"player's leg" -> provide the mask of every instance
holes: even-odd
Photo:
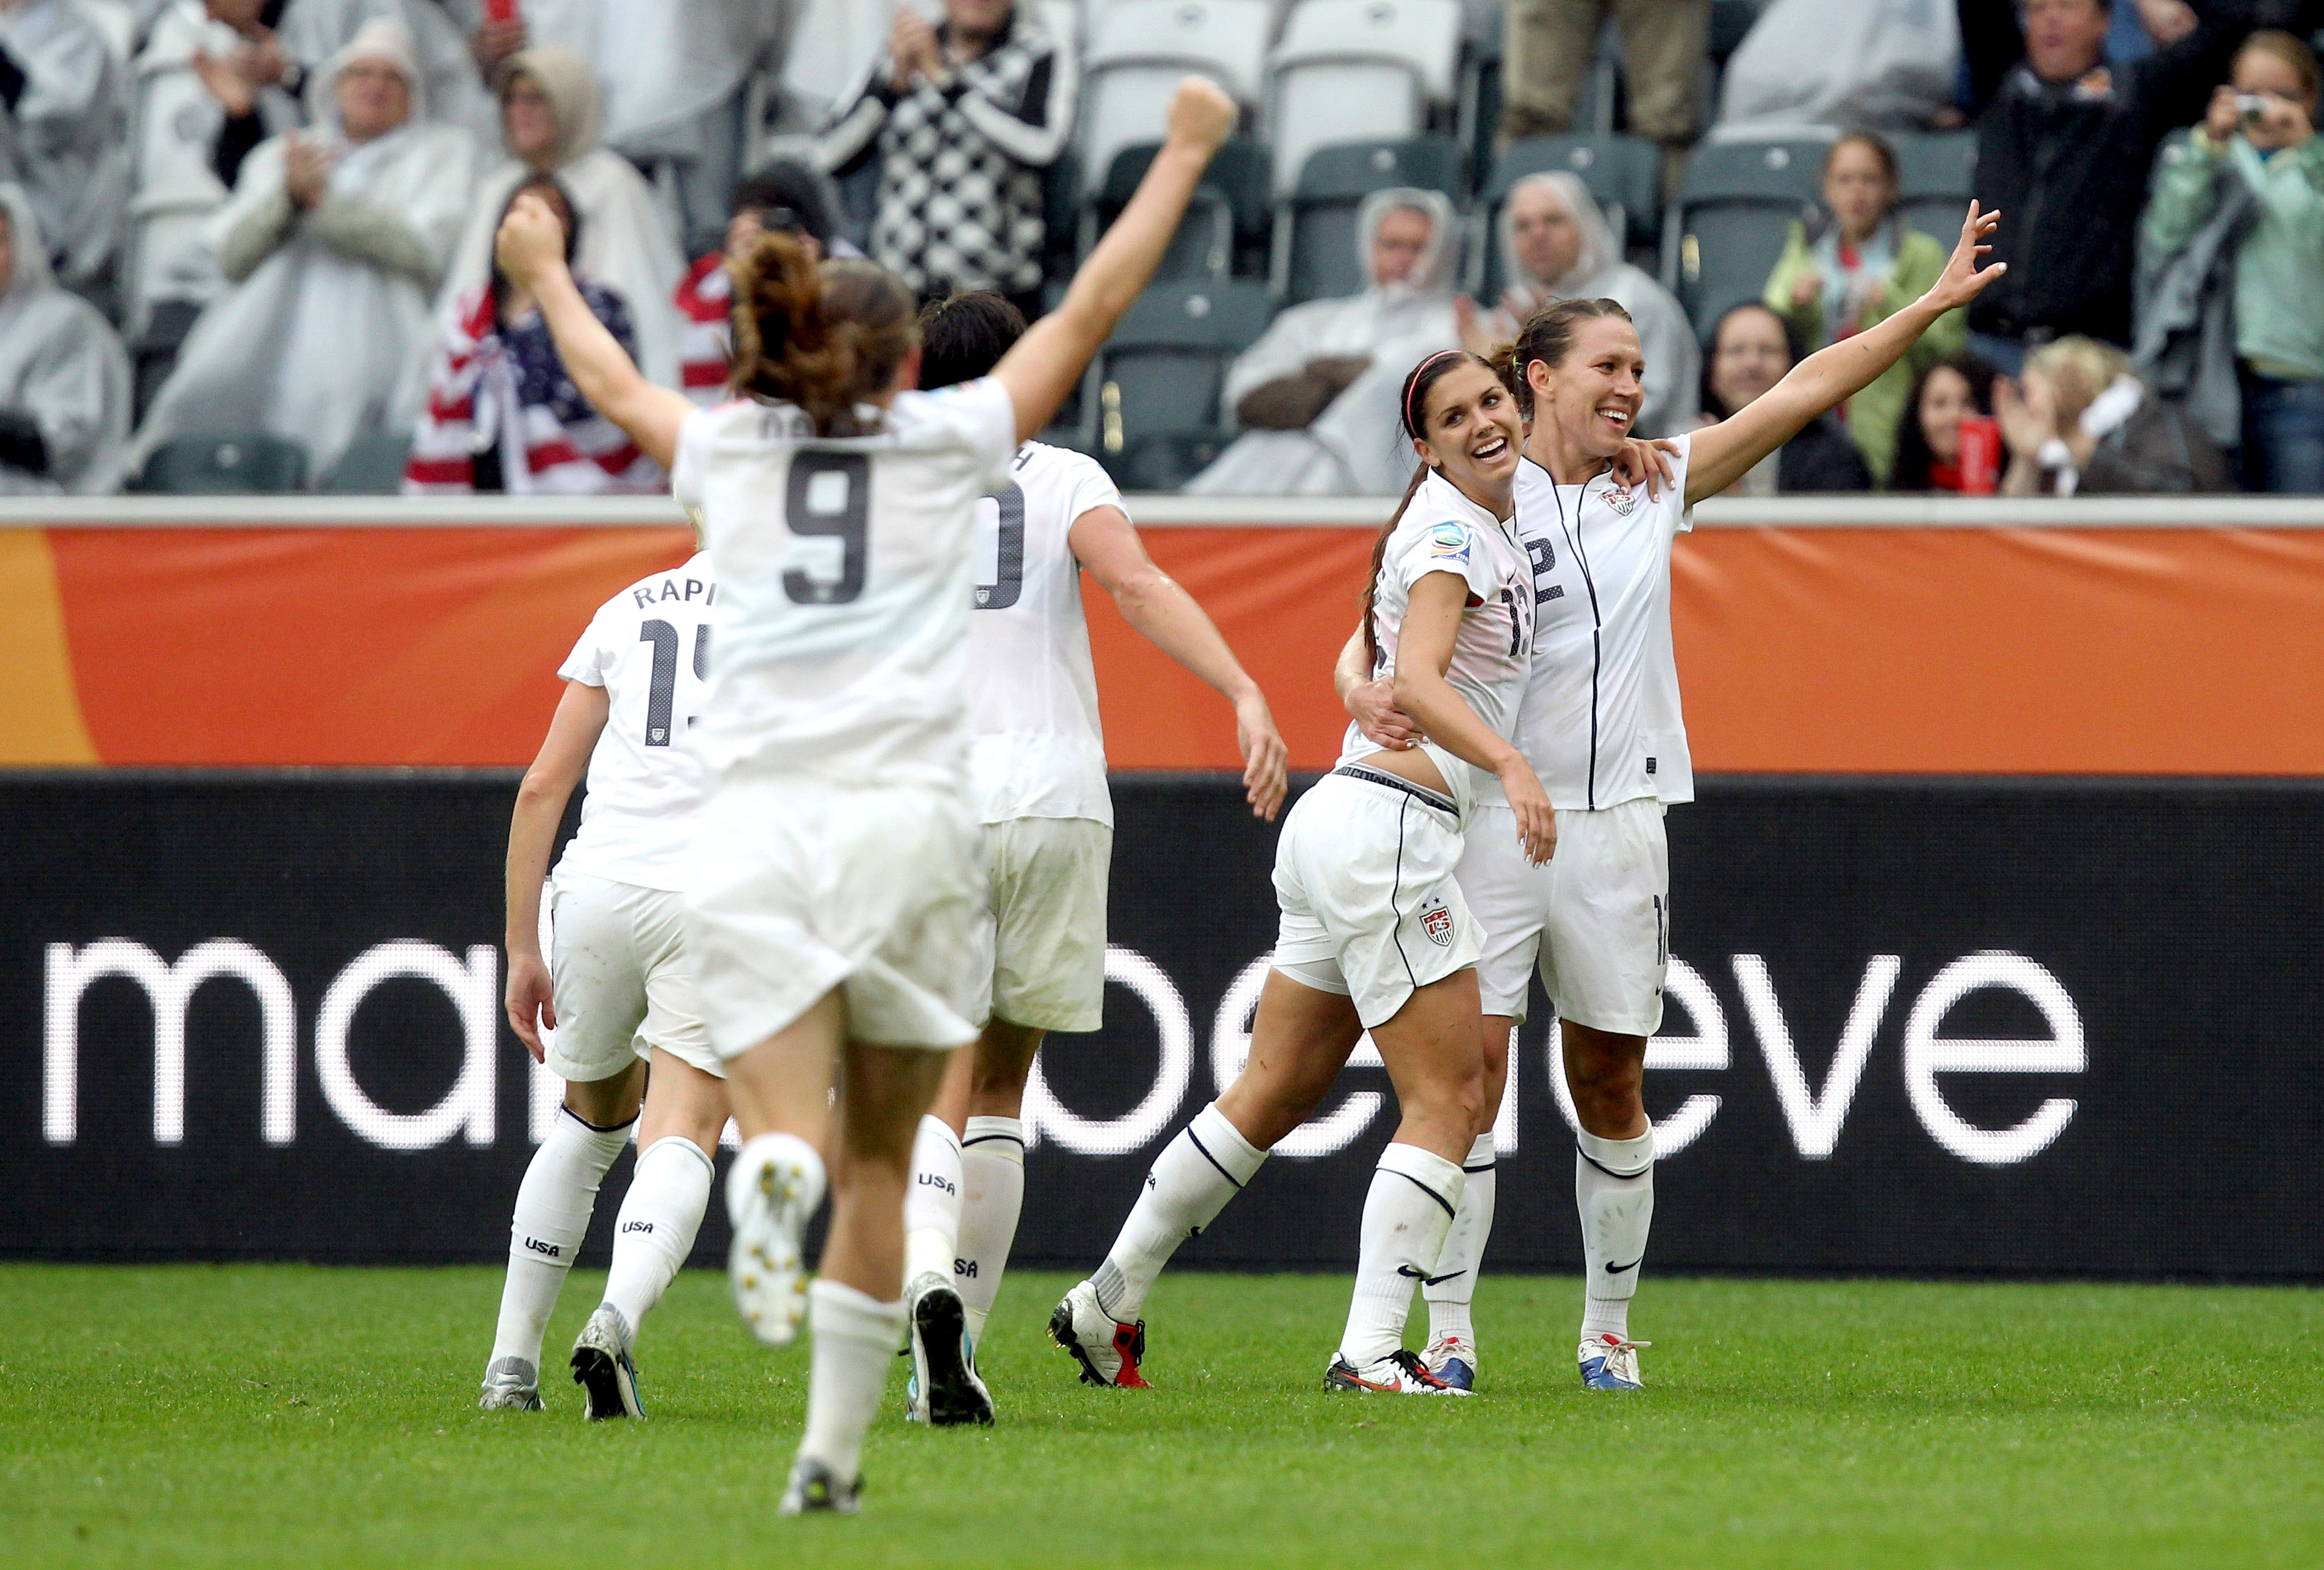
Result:
[[[575,1380],[586,1391],[587,1418],[641,1416],[633,1348],[643,1321],[690,1256],[712,1188],[719,1136],[729,1115],[725,1081],[665,1045],[656,1052],[638,1133],[639,1159],[615,1224],[614,1245],[604,1299],[577,1340],[570,1360]]]
[[[1641,1383],[1628,1315],[1641,1276],[1654,1209],[1654,1136],[1640,1097],[1646,1041],[1659,1029],[1668,950],[1668,886],[1662,806],[1650,799],[1593,812],[1560,814],[1559,881],[1544,947],[1542,974],[1559,1012],[1563,1066],[1577,1119],[1576,1202],[1584,1247],[1585,1298],[1577,1362],[1585,1383],[1595,1389],[1629,1390]]]
[[[800,1250],[805,1229],[827,1191],[827,1174],[822,1152],[828,1141],[833,1087],[846,1019],[844,993],[836,986],[759,1045],[726,1060],[729,1100],[744,1141],[726,1179],[725,1196],[733,1232],[728,1267],[738,1308],[756,1336],[772,1344],[786,1344],[795,1337],[807,1311],[805,1270]]]
[[[1165,1147],[1103,1264],[1062,1300],[1052,1317],[1051,1336],[1077,1358],[1086,1384],[1139,1386],[1144,1349],[1143,1303],[1155,1279],[1180,1243],[1200,1233],[1253,1178],[1272,1146],[1305,1121],[1330,1089],[1362,1032],[1353,1004],[1337,984],[1328,962],[1295,962],[1307,973],[1304,981],[1270,969],[1255,1011],[1250,1058],[1236,1081]]]
[[[955,1280],[967,1312],[972,1338],[978,1339],[996,1301],[1018,1227],[1023,1201],[1025,1142],[1021,1111],[1026,1084],[1047,1031],[995,1017],[972,1048],[972,1076],[960,1127],[963,1155],[963,1197]]]
[[[635,954],[629,886],[599,878],[564,876],[552,893],[551,980],[560,1024],[548,1041],[544,1066],[567,1082],[564,1104],[528,1167],[512,1212],[510,1254],[495,1334],[480,1406],[537,1409],[541,1340],[558,1295],[587,1230],[602,1178],[630,1138],[647,1076],[634,1052],[634,1035],[648,1011],[645,969]]]
[[[1474,1389],[1479,1353],[1471,1313],[1483,1253],[1492,1229],[1497,1196],[1495,1124],[1510,1076],[1510,1055],[1516,1021],[1507,1015],[1486,1013],[1481,1020],[1482,1071],[1480,1125],[1462,1162],[1464,1179],[1462,1196],[1434,1271],[1423,1283],[1422,1294],[1429,1311],[1430,1333],[1423,1361],[1429,1371],[1457,1389]]]
[[[974,1374],[971,1334],[955,1274],[964,1184],[963,1149],[958,1132],[934,1104],[919,1119],[912,1145],[909,1178],[903,1203],[905,1298],[913,1372],[907,1388],[907,1420],[930,1423],[991,1422],[990,1395]],[[964,1100],[972,1048],[937,1055],[944,1064],[940,1081]]]
[[[1326,1389],[1458,1394],[1402,1345],[1414,1287],[1437,1273],[1443,1243],[1460,1205],[1465,1183],[1463,1167],[1484,1104],[1477,982],[1472,965],[1415,988],[1392,1018],[1372,1026],[1372,1035],[1397,1092],[1402,1118],[1379,1161],[1363,1211],[1358,1272],[1348,1320],[1325,1381]]]
[[[806,1430],[782,1508],[787,1514],[821,1508],[852,1509],[864,1436],[877,1411],[897,1347],[905,1336],[907,1307],[902,1298],[904,1248],[903,1210],[917,1125],[934,1095],[945,1065],[943,1053],[850,1042],[846,1047],[834,1167],[833,1210],[817,1279],[809,1290],[813,1352]]]

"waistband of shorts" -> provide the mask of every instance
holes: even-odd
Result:
[[[1425,805],[1443,812],[1457,824],[1461,816],[1459,807],[1451,798],[1395,775],[1367,768],[1358,762],[1337,766],[1332,773],[1405,793]]]

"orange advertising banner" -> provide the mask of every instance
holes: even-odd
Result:
[[[1704,771],[2324,775],[2324,531],[2292,528],[1706,527],[1680,540],[1675,558],[1675,635],[1695,766]],[[0,764],[507,765],[529,762],[557,699],[555,670],[598,604],[634,579],[683,559],[691,545],[684,530],[659,526],[0,527]],[[1151,553],[1207,607],[1268,695],[1301,769],[1329,766],[1344,725],[1329,680],[1333,658],[1352,627],[1372,536],[1367,528],[1150,526]],[[1226,769],[1237,764],[1231,713],[1214,695],[1139,638],[1085,579],[1111,763],[1121,770]]]

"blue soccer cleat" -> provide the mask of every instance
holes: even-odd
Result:
[[[1634,1391],[1643,1388],[1637,1352],[1652,1344],[1647,1342],[1633,1342],[1609,1333],[1582,1340],[1577,1351],[1580,1377],[1586,1389],[1606,1390]]]
[[[1470,1340],[1458,1335],[1447,1335],[1433,1340],[1423,1354],[1423,1364],[1443,1382],[1459,1390],[1473,1391],[1477,1363],[1476,1347]]]

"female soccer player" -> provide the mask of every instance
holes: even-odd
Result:
[[[1558,812],[1559,855],[1544,867],[1509,851],[1510,821],[1488,806],[1470,837],[1459,882],[1488,935],[1480,972],[1487,1040],[1497,1056],[1523,1016],[1536,960],[1561,1023],[1563,1067],[1578,1121],[1576,1193],[1585,1250],[1585,1305],[1577,1362],[1583,1383],[1597,1390],[1637,1390],[1641,1381],[1627,1315],[1639,1277],[1653,1207],[1654,1138],[1640,1096],[1645,1047],[1661,1023],[1670,923],[1665,807],[1693,798],[1670,628],[1671,547],[1697,500],[1718,493],[1806,426],[1886,372],[1945,312],[1966,305],[2005,268],[1978,265],[1999,217],[1971,205],[1948,265],[1923,296],[1884,320],[1802,361],[1773,388],[1729,419],[1665,443],[1677,471],[1670,487],[1643,497],[1610,474],[1642,402],[1643,355],[1627,313],[1612,300],[1565,300],[1536,315],[1511,347],[1505,370],[1532,423],[1515,491],[1539,618],[1517,732]],[[1351,699],[1361,729],[1392,742],[1410,730],[1376,681]],[[1490,1220],[1456,1229],[1466,1242],[1436,1272],[1473,1271]]]
[[[619,1218],[605,1298],[583,1331],[570,1360],[591,1419],[642,1415],[632,1349],[637,1327],[689,1254],[711,1186],[716,1141],[728,1115],[723,1071],[709,1044],[682,937],[681,894],[702,796],[700,764],[678,741],[702,706],[716,583],[707,555],[698,553],[683,566],[633,583],[601,607],[559,672],[567,684],[546,739],[520,790],[507,852],[507,1014],[532,1056],[567,1081],[564,1106],[529,1168],[513,1209],[509,1270],[480,1407],[540,1409],[537,1373],[545,1325],[586,1231],[601,1179],[636,1125],[641,1155]],[[540,906],[544,876],[567,802],[586,771],[588,788],[581,827],[555,868],[551,967],[541,959]],[[653,1056],[650,1088],[641,1048]]]
[[[1431,1274],[1460,1198],[1482,1092],[1476,965],[1481,937],[1453,880],[1465,829],[1482,799],[1506,799],[1522,857],[1546,861],[1554,845],[1554,816],[1534,770],[1508,739],[1528,667],[1534,604],[1514,522],[1514,483],[1523,436],[1515,399],[1485,360],[1453,349],[1424,359],[1403,383],[1400,413],[1422,465],[1376,546],[1366,620],[1374,665],[1426,734],[1414,749],[1385,750],[1351,726],[1340,764],[1292,808],[1280,838],[1274,878],[1282,919],[1243,1074],[1166,1150],[1106,1262],[1057,1306],[1050,1332],[1093,1383],[1139,1385],[1142,1298],[1171,1251],[1211,1221],[1321,1097],[1368,1028],[1394,1083],[1402,1119],[1379,1160],[1363,1210],[1357,1281],[1348,1324],[1324,1378],[1326,1390],[1457,1394],[1401,1345],[1413,1281]]]
[[[973,1346],[996,1298],[1019,1221],[1024,1192],[1022,1102],[1031,1067],[1047,1032],[1096,1030],[1105,989],[1106,908],[1113,819],[1080,577],[1084,568],[1111,596],[1130,625],[1232,703],[1248,800],[1255,816],[1272,822],[1286,793],[1286,751],[1261,693],[1195,599],[1151,561],[1112,482],[1093,458],[1028,441],[1000,493],[980,503],[980,562],[990,553],[993,579],[975,590],[970,685],[971,788],[981,821],[990,895],[990,1016],[973,1047],[956,1055],[916,1141],[907,1216],[907,1294],[916,1308],[911,1331],[918,1379],[932,1339],[964,1328],[923,1321],[945,1303],[909,1289],[932,1270],[955,1286]],[[933,389],[986,376],[1028,328],[1017,308],[1000,294],[969,291],[927,306],[922,313],[922,386]],[[925,1380],[914,1386],[912,1415],[941,1418],[919,1397]],[[973,1400],[965,1416],[990,1418]]]
[[[918,368],[911,298],[889,273],[856,262],[813,266],[794,238],[770,233],[737,264],[733,400],[706,411],[645,382],[602,331],[570,283],[548,215],[521,203],[501,234],[503,266],[530,284],[582,391],[649,453],[671,463],[677,494],[702,517],[727,606],[710,703],[696,735],[710,784],[688,893],[689,932],[710,1029],[746,1141],[726,1187],[736,1236],[729,1265],[739,1309],[762,1340],[784,1344],[808,1317],[816,1329],[807,1428],[781,1510],[854,1510],[862,1441],[904,1330],[902,1210],[913,1135],[952,1049],[974,1039],[982,868],[961,784],[966,738],[964,681],[976,500],[1001,485],[1020,441],[1040,429],[1152,272],[1236,109],[1213,85],[1189,78],[1171,101],[1167,137],[1132,199],[1051,312],[982,381],[926,395],[909,389]],[[825,1143],[834,1145],[832,1216],[818,1280],[804,1284],[800,1237],[825,1189]]]

